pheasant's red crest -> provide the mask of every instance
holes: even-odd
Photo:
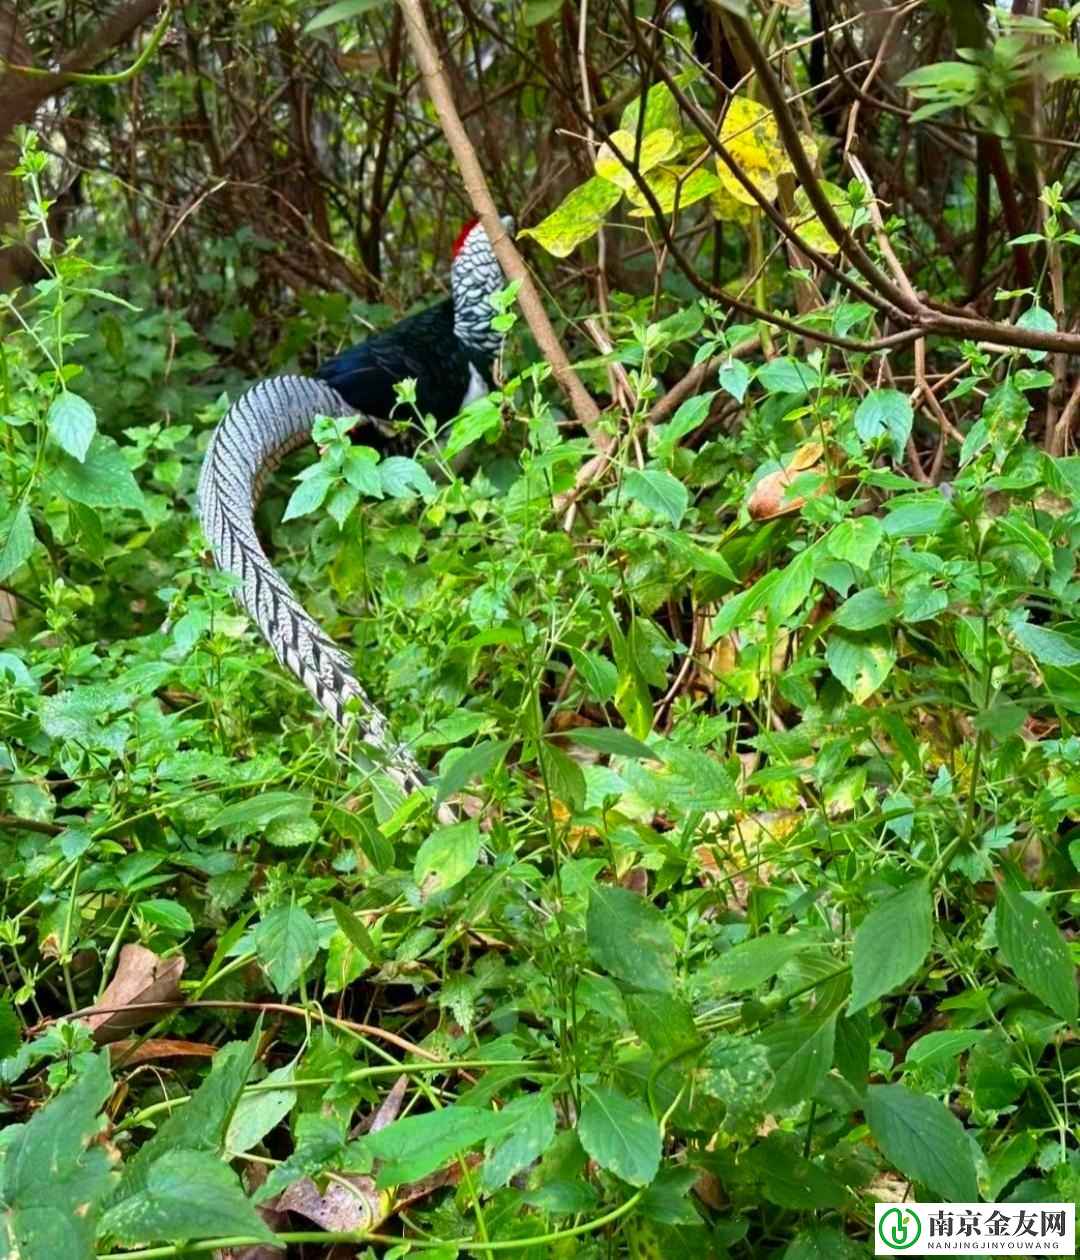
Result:
[[[473,217],[466,222],[461,229],[453,245],[452,252],[452,257],[456,257],[462,248],[468,236],[473,229],[479,222],[479,218]]]

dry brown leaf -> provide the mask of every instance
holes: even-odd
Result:
[[[320,1194],[312,1179],[304,1178],[290,1185],[277,1199],[277,1210],[297,1213],[329,1232],[357,1232],[375,1229],[386,1220],[391,1210],[393,1201],[389,1193],[377,1191],[373,1178],[361,1175],[336,1174],[328,1183],[325,1194]]]
[[[164,959],[145,947],[132,943],[121,948],[115,973],[98,1004],[100,1011],[82,1016],[99,1043],[115,1040],[127,1031],[158,1019],[169,1009],[151,1004],[176,1001],[179,996],[179,982],[185,968],[185,959],[179,955]]]
[[[142,1063],[177,1057],[214,1057],[219,1047],[210,1044],[168,1039],[150,1039],[140,1043],[137,1039],[126,1039],[109,1044],[110,1061],[115,1065],[119,1062],[120,1066],[129,1067]]]
[[[354,1139],[365,1133],[376,1133],[397,1119],[407,1090],[408,1082],[407,1075],[401,1074],[377,1110],[357,1123],[350,1132],[350,1139]]]
[[[814,472],[825,478],[827,471],[821,461],[825,450],[820,442],[808,442],[795,451],[785,468],[766,475],[755,486],[747,502],[749,514],[754,520],[764,520],[796,511],[806,503],[805,495],[788,495],[787,491],[797,477],[807,472]],[[824,493],[826,487],[823,479],[814,493],[814,498]]]

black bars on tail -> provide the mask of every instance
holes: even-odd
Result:
[[[306,612],[264,552],[255,530],[253,516],[268,477],[288,454],[309,439],[315,416],[343,417],[359,414],[334,390],[315,379],[297,376],[280,376],[261,381],[244,393],[227,411],[212,436],[201,471],[198,489],[199,516],[218,568],[237,579],[236,598],[257,625],[279,659],[300,680],[338,725],[346,725],[345,704],[355,698],[360,735],[376,754],[378,764],[406,793],[425,785],[424,774],[410,752],[393,741],[388,722],[357,681],[347,656]]]

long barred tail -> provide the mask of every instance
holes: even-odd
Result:
[[[343,417],[357,414],[336,391],[316,380],[297,376],[281,376],[261,381],[243,394],[229,409],[213,434],[200,475],[198,494],[200,519],[218,567],[238,579],[237,599],[261,630],[280,661],[296,675],[337,724],[344,725],[346,701],[358,700],[358,720],[363,740],[376,751],[383,768],[406,792],[423,785],[425,778],[410,752],[394,744],[387,721],[358,684],[349,660],[302,607],[263,551],[254,527],[254,513],[267,478],[288,454],[309,439],[315,416]]]

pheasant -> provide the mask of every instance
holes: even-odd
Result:
[[[246,391],[229,409],[212,434],[201,471],[198,488],[199,515],[217,566],[237,579],[236,598],[258,626],[282,664],[291,669],[338,725],[344,725],[347,702],[356,700],[360,734],[390,776],[407,792],[423,785],[426,778],[409,750],[395,744],[387,721],[358,683],[348,657],[305,611],[263,550],[252,520],[266,480],[287,454],[308,440],[315,417],[357,417],[357,424],[389,416],[396,401],[392,384],[409,376],[416,377],[418,405],[441,420],[452,418],[466,403],[488,391],[492,364],[501,344],[501,335],[493,329],[490,296],[504,285],[502,272],[483,226],[474,220],[464,227],[456,242],[451,270],[452,297],[330,360],[319,369],[319,379],[290,375],[264,379]]]

